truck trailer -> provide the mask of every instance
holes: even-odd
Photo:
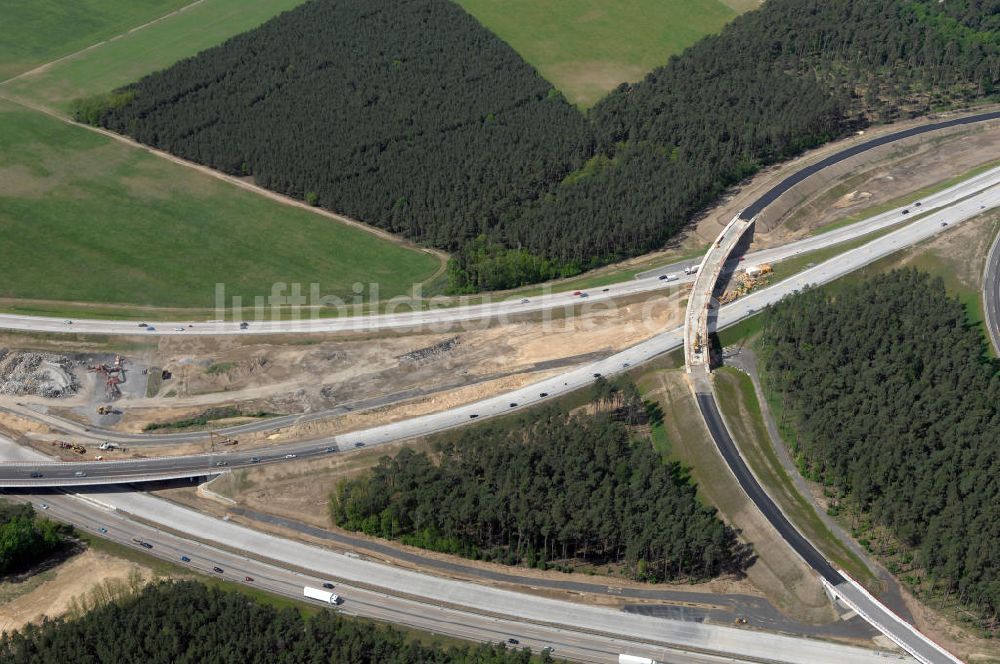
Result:
[[[341,602],[339,596],[331,592],[325,590],[309,587],[304,587],[304,597],[320,601],[335,606]]]
[[[624,654],[619,654],[619,664],[661,664],[658,662],[650,658],[635,656]]]
[[[649,657],[637,657],[634,655],[618,655],[618,664],[662,664],[654,659],[650,659]]]

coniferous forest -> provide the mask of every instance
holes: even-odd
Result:
[[[765,313],[761,338],[761,362],[767,384],[778,393],[797,433],[794,451],[805,474],[839,491],[914,550],[917,560],[943,590],[977,611],[986,629],[997,630],[1000,600],[1000,367],[987,356],[980,328],[968,324],[964,305],[946,294],[942,281],[911,270],[893,272],[837,291],[815,290],[785,300]]]
[[[344,664],[527,664],[532,661],[529,649],[515,650],[492,644],[460,647],[422,644],[407,637],[402,631],[363,620],[343,618],[331,611],[321,611],[307,618],[293,608],[278,609],[252,600],[240,593],[222,591],[194,581],[160,582],[146,587],[137,596],[100,606],[72,620],[48,620],[0,635],[0,660],[8,664],[92,664],[118,662],[252,664]],[[548,653],[542,653],[541,662],[553,662]]]
[[[733,21],[719,35],[707,37],[634,84],[624,84],[586,114],[572,107],[515,52],[449,0],[312,0],[246,33],[102,98],[80,101],[76,116],[234,175],[252,176],[259,184],[455,253],[450,278],[453,291],[497,289],[569,274],[659,248],[726,189],[763,168],[862,127],[995,96],[1000,73],[1000,0],[773,0]]]
[[[433,457],[404,448],[395,458],[383,457],[368,475],[342,482],[331,497],[330,510],[335,525],[432,549],[512,564],[546,566],[553,561],[571,559],[595,565],[621,565],[630,577],[651,581],[712,577],[727,572],[740,572],[749,561],[749,548],[738,543],[734,531],[719,521],[714,510],[698,502],[694,485],[679,464],[664,462],[647,436],[637,435],[629,423],[643,418],[643,405],[634,386],[601,382],[594,403],[597,416],[571,415],[555,408],[458,433],[435,444]]]

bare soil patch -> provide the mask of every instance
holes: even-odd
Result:
[[[147,581],[153,577],[152,571],[136,563],[120,559],[105,553],[88,549],[46,573],[40,583],[32,583],[31,578],[21,583],[30,584],[30,590],[20,594],[7,583],[0,584],[0,599],[6,594],[10,599],[0,602],[0,631],[12,631],[32,622],[39,622],[44,615],[52,618],[62,615],[68,610],[73,599],[84,595],[93,588],[110,579],[127,580],[130,574],[137,572]]]

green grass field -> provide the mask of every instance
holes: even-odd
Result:
[[[72,53],[119,34],[133,27],[158,18],[191,3],[194,0],[74,0],[70,3],[63,0],[9,0],[3,4],[3,29],[0,33],[0,81]]]
[[[75,98],[108,91],[223,42],[228,38],[257,26],[281,12],[301,4],[304,0],[204,0],[180,13],[65,60],[42,72],[0,85],[0,94],[24,99],[62,110]],[[52,10],[60,23],[70,23],[71,15],[66,7],[80,3],[59,3],[59,9]],[[47,34],[48,47],[40,35],[37,47],[55,49],[59,38],[58,34]],[[130,4],[124,0],[111,0],[111,5]],[[173,2],[159,0],[159,4],[189,4]],[[157,0],[144,0],[143,4],[152,4]],[[85,4],[96,4],[96,0],[90,0]]]
[[[224,282],[231,296],[269,295],[272,282],[303,282],[305,294],[310,283],[319,282],[322,295],[350,296],[354,282],[379,283],[383,298],[405,292],[413,282],[430,278],[440,265],[438,258],[298,208],[289,207],[92,132],[0,100],[0,199],[0,297],[184,307],[212,307],[215,282]]]
[[[574,104],[588,108],[621,82],[641,80],[646,73],[707,34],[717,32],[739,12],[753,7],[756,3],[745,0],[727,3],[720,0],[620,0],[614,3],[597,0],[456,0],[461,6],[515,49]]]

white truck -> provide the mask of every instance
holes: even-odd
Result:
[[[335,606],[340,603],[340,597],[333,593],[325,590],[309,587],[304,587],[304,597],[320,601]]]
[[[685,275],[690,275],[694,274],[698,272],[699,266],[695,265],[693,266],[689,266],[684,268]]]
[[[624,654],[619,654],[619,664],[661,664],[658,662],[650,658],[635,656]]]

